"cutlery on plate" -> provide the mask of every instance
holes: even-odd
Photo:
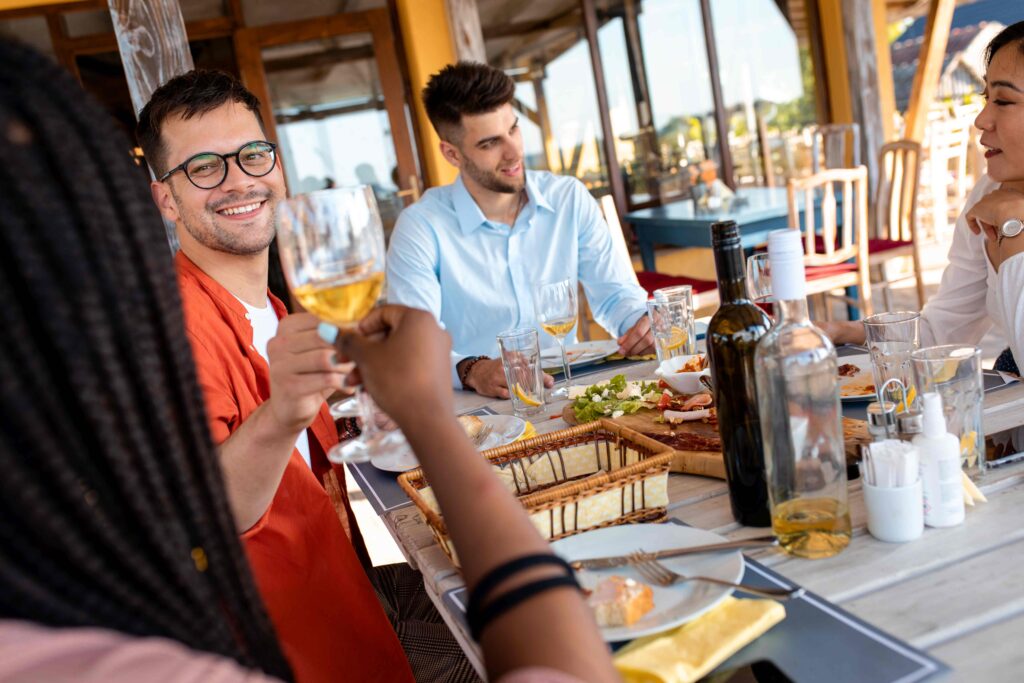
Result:
[[[683,548],[662,550],[650,553],[643,553],[644,556],[653,559],[659,559],[727,550],[754,548],[776,547],[779,541],[773,536],[761,536],[750,538],[697,546],[691,546]],[[584,559],[570,562],[570,566],[575,570],[586,569],[600,569],[609,568],[631,564],[634,554],[598,558]]]
[[[633,554],[633,560],[631,564],[643,578],[657,585],[665,587],[688,581],[700,581],[735,588],[754,595],[767,598],[785,600],[797,598],[803,595],[805,591],[804,587],[786,588],[763,588],[724,580],[711,577],[682,575],[669,569],[641,550]]]
[[[483,445],[491,434],[493,430],[493,425],[485,423],[484,425],[472,441],[475,447],[479,447]]]

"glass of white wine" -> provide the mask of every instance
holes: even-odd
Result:
[[[368,186],[317,191],[285,200],[278,205],[278,245],[284,273],[294,297],[308,311],[325,321],[342,328],[352,328],[373,309],[383,291],[385,250],[382,224],[373,193]],[[375,425],[373,400],[359,387],[356,391],[362,428],[361,436],[335,446],[326,454],[329,460],[336,463],[364,462],[373,457],[387,457],[407,447],[400,431],[384,432]]]
[[[570,366],[565,346],[565,339],[576,325],[578,313],[577,291],[575,283],[571,278],[557,281],[541,283],[534,291],[535,314],[542,330],[556,339],[560,348],[565,381],[563,386],[551,393],[551,397],[568,398],[572,382]]]

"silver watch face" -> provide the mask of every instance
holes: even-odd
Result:
[[[1010,219],[1003,223],[1001,230],[1001,234],[1005,237],[1014,237],[1020,234],[1024,229],[1024,222],[1019,219]]]

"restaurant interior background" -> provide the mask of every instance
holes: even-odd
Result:
[[[812,136],[817,125],[865,119],[849,63],[867,56],[848,54],[843,28],[852,13],[837,0],[314,0],[286,3],[271,0],[179,0],[195,66],[224,69],[240,76],[265,101],[272,136],[279,141],[291,193],[334,185],[367,184],[374,188],[388,227],[404,205],[416,199],[425,187],[450,181],[454,174],[440,158],[416,95],[431,71],[463,53],[461,27],[479,31],[473,51],[515,78],[528,167],[578,176],[596,197],[611,193],[620,214],[690,197],[692,185],[720,178],[727,186],[785,186],[787,179],[812,173]],[[0,32],[33,44],[67,66],[129,131],[134,125],[134,114],[107,2],[94,0],[63,1],[17,0],[0,5]],[[874,145],[900,137],[901,114],[907,109],[929,0],[858,0],[874,23],[876,82],[871,85],[880,105],[881,129]],[[959,1],[933,109],[977,111],[982,47],[996,27],[1012,21],[1018,0]],[[970,173],[976,173],[977,156],[965,151]]]

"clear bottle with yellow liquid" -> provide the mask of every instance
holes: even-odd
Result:
[[[808,318],[802,246],[799,230],[785,229],[769,234],[769,254],[777,324],[759,340],[755,356],[756,383],[773,531],[786,553],[804,558],[824,558],[840,553],[851,541],[851,524],[848,505],[845,453],[842,430],[836,352],[831,342]]]

